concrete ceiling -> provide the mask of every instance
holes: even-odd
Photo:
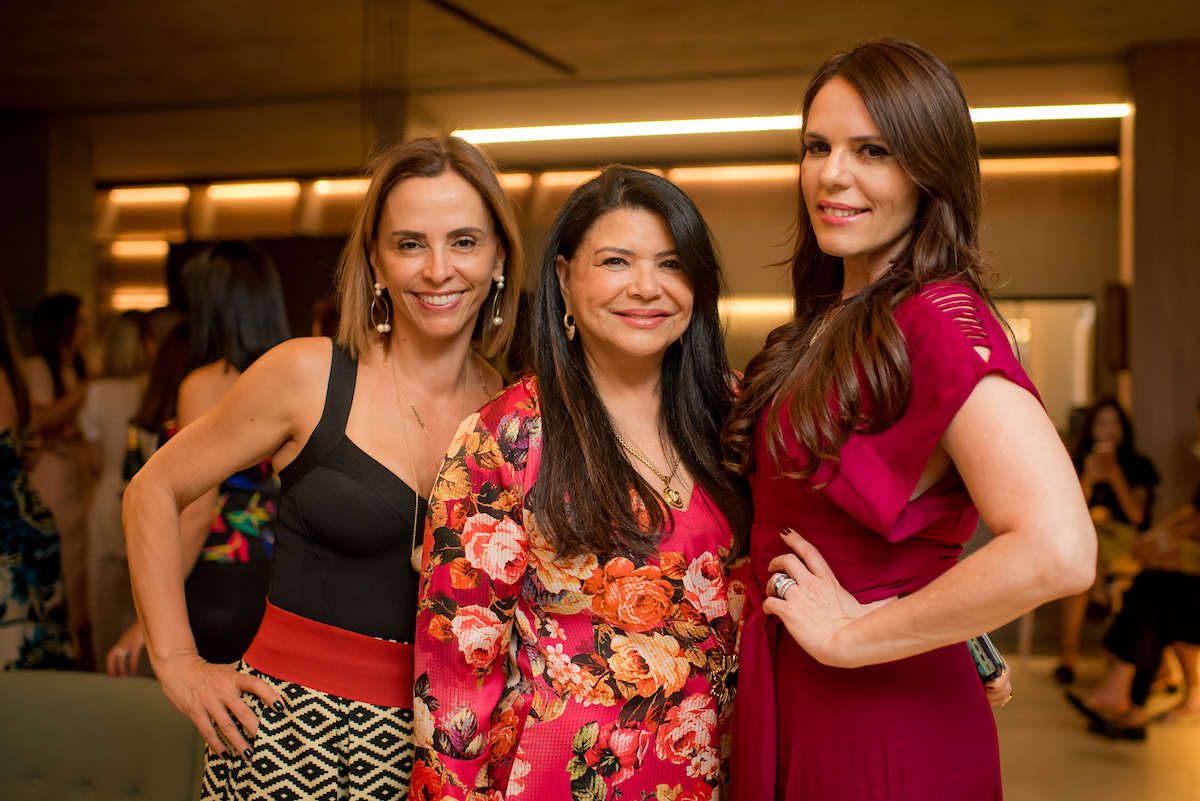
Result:
[[[1122,59],[1134,45],[1173,39],[1200,39],[1200,4],[1193,0],[924,0],[861,0],[853,5],[771,0],[609,0],[600,3],[553,0],[456,0],[462,9],[571,68],[564,72],[428,0],[204,0],[95,0],[89,3],[6,3],[0,26],[0,110],[49,114],[87,131],[94,143],[98,180],[138,180],[354,170],[363,160],[371,111],[361,102],[365,92],[400,91],[410,131],[443,130],[451,127],[658,118],[680,114],[784,113],[794,105],[807,73],[824,58],[867,36],[885,34],[911,39],[934,52],[959,72],[970,95],[1012,104],[1034,96],[1119,97],[1124,91]],[[1066,136],[1072,147],[1086,149],[1110,134],[1093,132]],[[716,147],[709,159],[740,151],[735,143]],[[586,160],[585,155],[565,153],[559,161]],[[516,155],[514,163],[534,163],[536,157]]]

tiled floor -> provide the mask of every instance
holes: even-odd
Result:
[[[1068,705],[1051,675],[1056,660],[1048,656],[1032,656],[1014,666],[1014,701],[995,711],[999,734],[1006,801],[1200,801],[1200,725],[1152,725],[1145,743],[1113,742],[1088,733],[1082,717]],[[1084,691],[1100,680],[1105,667],[1101,658],[1082,659],[1077,688]],[[1157,696],[1151,700],[1151,713],[1174,704],[1175,697]]]

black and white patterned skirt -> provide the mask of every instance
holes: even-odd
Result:
[[[322,801],[387,801],[407,798],[414,757],[412,709],[380,706],[329,695],[313,689],[266,675],[241,662],[238,671],[267,681],[283,696],[286,710],[279,712],[267,706],[255,695],[242,696],[259,718],[258,734],[251,743],[251,755],[248,761],[232,753],[224,759],[207,747],[201,798],[225,801],[297,801],[315,799]]]

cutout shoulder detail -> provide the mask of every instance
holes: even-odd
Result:
[[[990,350],[991,344],[987,331],[981,318],[976,296],[966,289],[945,285],[927,288],[919,294],[928,300],[943,314],[956,324],[961,332],[973,346]]]

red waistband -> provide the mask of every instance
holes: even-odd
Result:
[[[244,656],[246,663],[263,673],[331,695],[381,706],[411,708],[414,677],[414,645],[378,639],[311,620],[281,609],[268,602],[263,620],[253,641]]]

